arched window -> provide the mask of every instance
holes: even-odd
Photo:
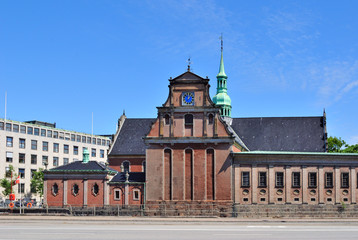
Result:
[[[170,124],[170,118],[169,114],[165,114],[164,120],[165,118],[165,124],[168,125]]]
[[[123,173],[124,172],[130,172],[130,162],[128,161],[124,161],[122,164]]]
[[[208,118],[208,122],[209,124],[213,124],[214,118],[213,114],[209,114]]]
[[[72,194],[75,196],[77,196],[79,192],[79,186],[76,184],[75,183],[72,187]]]
[[[99,187],[97,183],[95,183],[92,188],[92,194],[95,196],[97,196],[99,192]]]
[[[57,183],[54,183],[51,190],[53,195],[56,196],[58,194],[59,190]]]

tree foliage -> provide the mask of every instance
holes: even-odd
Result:
[[[358,153],[358,144],[352,145],[347,144],[344,140],[339,137],[340,138],[330,136],[327,140],[327,151],[330,152],[349,153]]]
[[[44,178],[43,169],[40,168],[38,171],[33,172],[33,176],[31,180],[31,186],[32,192],[39,194],[41,198],[43,196]]]
[[[12,165],[9,165],[9,169],[5,174],[4,178],[0,180],[0,186],[5,189],[2,192],[3,195],[5,196],[9,196],[10,193],[11,195],[11,185],[15,186],[15,182],[17,175],[14,170],[14,169]],[[11,177],[12,175],[12,179]]]

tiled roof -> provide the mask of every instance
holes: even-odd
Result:
[[[145,155],[146,146],[145,145],[143,139],[149,132],[153,123],[154,123],[156,119],[135,119],[127,118],[124,123],[109,155]]]
[[[48,170],[47,172],[108,172],[112,174],[118,173],[117,172],[117,171],[111,168],[100,162],[94,161],[89,161],[88,163],[84,163],[81,161],[74,161],[74,162]]]
[[[143,172],[129,172],[128,182],[144,183],[145,181],[145,173]],[[122,172],[119,172],[114,176],[110,182],[111,183],[122,183],[126,181],[126,173]]]
[[[325,152],[325,147],[323,117],[264,117],[262,118],[234,118],[231,126],[250,151],[273,151],[308,152]]]

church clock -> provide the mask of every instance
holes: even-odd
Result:
[[[194,105],[194,92],[183,92],[182,95],[182,105],[185,106],[190,106]]]

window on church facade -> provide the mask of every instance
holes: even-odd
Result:
[[[266,187],[267,185],[267,176],[266,172],[259,172],[259,185],[257,186],[262,187]]]
[[[54,196],[56,196],[58,194],[59,190],[57,183],[56,183],[52,185],[51,191]]]
[[[185,136],[193,136],[193,115],[191,114],[186,114],[185,117]]]
[[[99,187],[97,183],[95,183],[92,188],[92,194],[95,196],[97,196],[99,192]]]
[[[299,188],[300,186],[300,172],[293,172],[292,175],[292,187],[295,188]]]
[[[275,177],[275,186],[276,188],[280,188],[284,187],[284,173],[282,172],[276,172]]]
[[[123,169],[123,172],[130,172],[130,162],[128,161],[124,161],[122,164],[123,168],[122,166]]]
[[[333,172],[326,172],[325,175],[325,187],[328,188],[333,188]]]
[[[167,114],[166,113],[164,119],[165,117],[165,124],[168,125],[170,124],[170,116]]]
[[[344,188],[348,188],[349,186],[349,173],[347,172],[343,172],[345,173],[341,173],[341,187]]]
[[[114,200],[118,200],[117,201],[121,200],[121,190],[119,189],[115,189],[114,192]]]
[[[309,176],[308,183],[308,187],[313,188],[317,187],[317,173],[315,172],[310,172],[308,178]]]
[[[72,187],[72,194],[75,196],[77,196],[79,192],[79,186],[76,184],[75,183]]]
[[[241,175],[242,182],[241,185],[243,187],[249,187],[250,185],[250,173],[248,172],[242,172]]]

